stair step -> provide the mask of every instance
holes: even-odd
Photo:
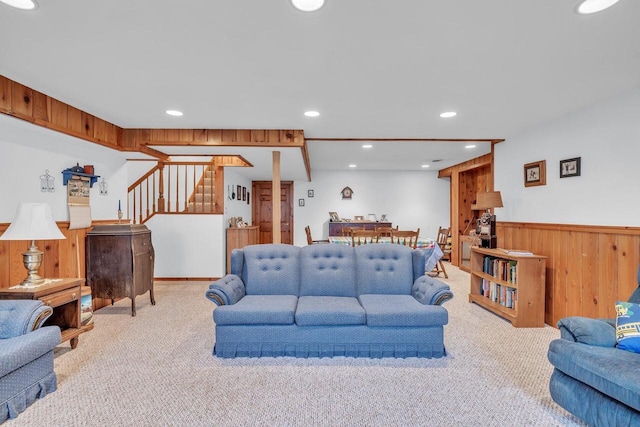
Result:
[[[212,203],[196,203],[190,202],[187,206],[186,212],[195,213],[211,213],[214,211]]]
[[[192,200],[193,202],[200,203],[204,201],[206,203],[211,203],[214,197],[215,196],[209,193],[196,193],[194,196],[194,200]]]

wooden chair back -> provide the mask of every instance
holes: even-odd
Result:
[[[417,247],[417,241],[419,234],[419,227],[417,231],[405,230],[396,230],[392,231],[391,238],[391,243],[404,245],[416,249]]]
[[[395,227],[395,228],[387,226],[379,226],[381,227],[376,227],[375,229],[378,233],[380,237],[391,237],[392,233],[393,230],[398,231],[398,226]]]
[[[443,255],[442,259],[450,261],[451,248],[450,237],[451,228],[439,227],[437,238],[437,243],[442,251],[444,255]]]
[[[341,232],[342,230],[342,236],[346,236],[348,237],[352,235],[353,228],[349,227],[342,227]]]
[[[312,236],[311,235],[310,226],[306,226],[305,229],[306,236],[308,245],[324,243],[329,243],[329,240],[313,240]]]
[[[354,229],[351,233],[352,243],[353,247],[359,246],[365,244],[378,243],[379,239],[379,235],[377,231],[373,230]]]

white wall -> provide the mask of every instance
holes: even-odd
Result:
[[[495,147],[495,189],[501,191],[504,207],[496,210],[498,220],[503,221],[630,226],[640,226],[640,194],[637,174],[640,157],[640,87],[562,117],[523,134],[508,139]],[[523,164],[546,159],[546,186],[524,187]],[[559,179],[559,160],[581,157],[581,176]]]
[[[228,219],[231,217],[242,217],[244,221],[251,225],[252,223],[252,215],[251,204],[247,204],[247,202],[239,199],[237,193],[235,199],[231,198],[232,189],[236,194],[238,185],[245,187],[250,194],[252,190],[251,188],[252,184],[251,180],[242,175],[243,168],[239,167],[224,167],[225,174],[224,185],[225,197],[224,206],[225,227],[228,227]],[[253,195],[250,195],[250,203],[253,201]]]
[[[327,239],[329,211],[337,212],[341,218],[351,218],[358,215],[368,216],[371,212],[379,218],[386,213],[389,221],[403,229],[421,229],[421,236],[435,238],[439,226],[448,226],[450,221],[449,210],[449,179],[438,179],[436,171],[414,171],[410,172],[388,171],[312,171],[312,182],[298,181],[294,182],[294,245],[306,246],[305,226],[309,225],[314,239]],[[351,200],[342,200],[341,191],[348,185],[354,192]],[[314,198],[308,198],[308,190],[314,190]],[[299,207],[299,199],[304,199],[305,207]]]
[[[226,246],[222,232],[225,228],[222,215],[202,215],[192,214],[187,216],[179,215],[156,215],[145,224],[152,231],[152,241],[155,251],[155,269],[154,276],[158,278],[185,278],[220,277],[224,275],[226,267]]]
[[[67,221],[69,217],[66,192],[67,187],[63,185],[63,170],[77,165],[94,165],[95,174],[105,178],[108,185],[108,195],[100,196],[98,183],[94,184],[90,192],[90,201],[92,218],[98,220],[117,218],[118,200],[126,201],[127,183],[127,173],[124,159],[116,155],[111,155],[109,150],[99,146],[65,136],[63,142],[60,135],[45,129],[39,130],[32,137],[33,141],[22,141],[23,137],[16,134],[14,128],[4,126],[4,119],[0,124],[0,177],[2,184],[0,188],[0,222],[11,222],[19,202],[33,202],[48,203],[52,209],[56,221]],[[55,192],[40,192],[40,176],[45,174],[46,169],[54,177]]]

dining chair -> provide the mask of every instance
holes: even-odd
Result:
[[[351,233],[352,245],[354,247],[359,246],[364,244],[379,243],[379,235],[377,231],[373,230],[354,229]]]
[[[443,253],[443,255],[436,263],[432,271],[437,276],[442,272],[445,278],[448,278],[448,275],[444,266],[443,260],[450,260],[451,254],[451,245],[450,236],[451,228],[439,227],[436,242],[440,248]]]
[[[393,230],[391,234],[391,243],[404,245],[416,249],[417,247],[417,241],[419,234],[420,229],[418,227],[417,231],[407,230]]]
[[[348,237],[352,235],[353,228],[349,227],[342,227],[341,232],[342,232],[342,236],[346,236]]]
[[[316,244],[320,244],[329,243],[329,240],[313,240],[311,235],[310,226],[306,226],[305,229],[306,236],[308,245]]]
[[[392,231],[398,231],[398,225],[394,228],[389,226],[378,226],[380,227],[375,227],[375,229],[378,233],[380,237],[391,237]]]

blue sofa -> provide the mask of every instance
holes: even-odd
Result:
[[[591,426],[640,426],[640,354],[618,349],[616,343],[615,319],[595,319],[577,316],[564,318],[557,323],[562,337],[551,342],[548,351],[548,358],[554,368],[550,381],[550,393],[555,402]],[[640,287],[629,297],[629,302],[640,303]],[[640,268],[638,274],[638,284],[640,284]]]
[[[349,356],[354,357],[441,357],[445,355],[444,326],[448,321],[448,313],[441,304],[453,296],[448,285],[425,275],[425,257],[422,251],[399,245],[375,244],[356,247],[330,244],[299,247],[281,244],[250,245],[232,252],[231,273],[210,285],[205,295],[218,306],[213,310],[216,338],[213,354],[223,358],[276,356],[315,357]]]
[[[61,341],[60,327],[54,326],[41,327],[44,322],[52,313],[51,307],[44,305],[39,300],[0,300],[0,423],[9,418],[15,418],[37,399],[42,397],[56,390],[57,386],[53,360],[53,350]]]

